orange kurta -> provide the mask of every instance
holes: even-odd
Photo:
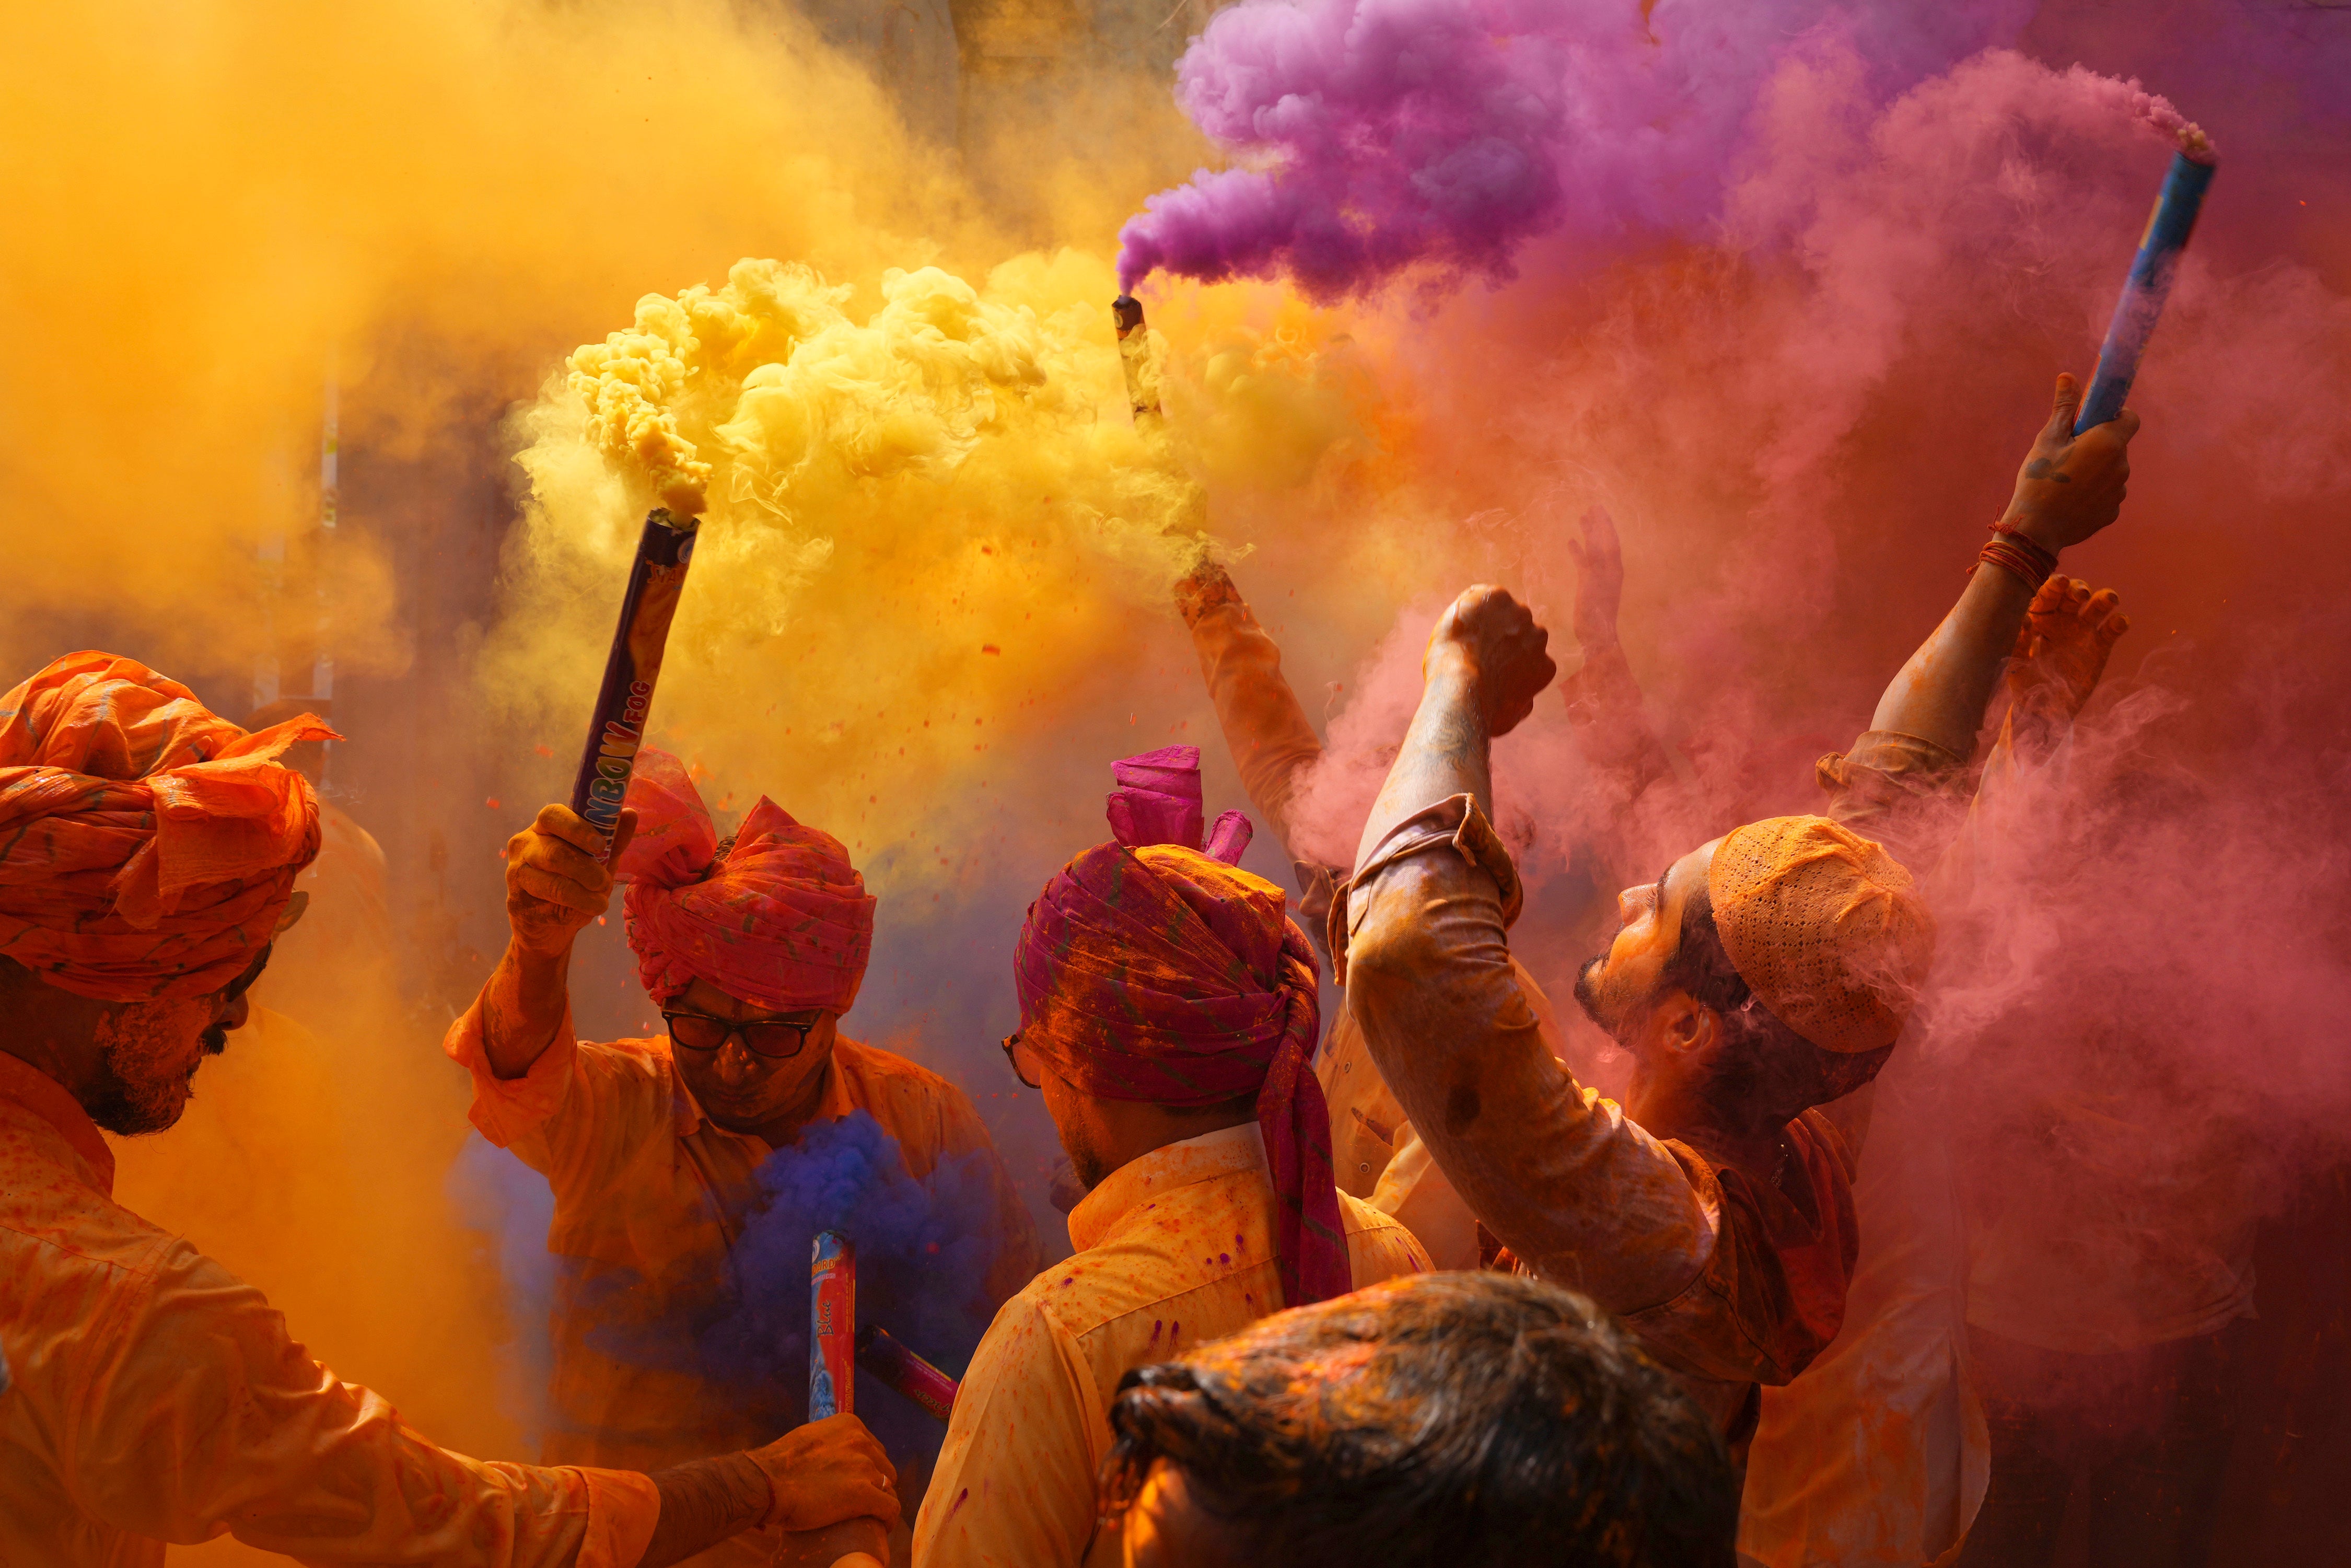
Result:
[[[1067,1568],[1117,1554],[1116,1537],[1096,1542],[1096,1479],[1111,1442],[1107,1410],[1123,1374],[1237,1331],[1282,1307],[1274,1246],[1276,1203],[1259,1129],[1251,1123],[1153,1150],[1113,1173],[1069,1214],[1074,1257],[1042,1272],[1002,1308],[973,1358],[914,1539],[921,1568]],[[1340,1198],[1354,1286],[1427,1270],[1426,1255],[1399,1222],[1343,1194]]]
[[[544,1448],[549,1460],[657,1469],[691,1458],[758,1446],[777,1437],[694,1371],[642,1364],[599,1348],[617,1312],[632,1322],[659,1320],[708,1296],[722,1279],[757,1167],[774,1152],[765,1139],[724,1129],[706,1118],[674,1066],[666,1040],[580,1043],[567,1016],[553,1042],[521,1079],[497,1080],[484,1057],[479,1002],[452,1027],[444,1049],[473,1074],[475,1125],[548,1178],[556,1202],[548,1247],[567,1263],[553,1325],[552,1426]],[[814,1121],[836,1120],[862,1109],[896,1142],[910,1176],[924,1181],[945,1159],[975,1155],[984,1159],[997,1191],[997,1262],[987,1281],[942,1281],[942,1289],[983,1290],[1000,1301],[1037,1266],[1033,1227],[968,1097],[935,1074],[890,1052],[839,1037]],[[739,1554],[752,1549],[747,1536],[732,1548]]]
[[[193,1545],[229,1531],[246,1543],[309,1563],[480,1564],[486,1568],[631,1568],[658,1520],[658,1495],[643,1475],[481,1462],[440,1449],[405,1427],[380,1396],[340,1381],[308,1355],[262,1296],[188,1245],[112,1202],[112,1154],[78,1104],[55,1082],[15,1058],[0,1053],[0,1342],[14,1384],[0,1398],[0,1563],[44,1568],[162,1563],[165,1542]]]

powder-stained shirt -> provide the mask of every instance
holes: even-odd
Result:
[[[1786,1125],[1788,1156],[1775,1181],[1758,1181],[1679,1141],[1656,1139],[1595,1091],[1580,1086],[1550,1050],[1509,956],[1502,886],[1516,875],[1485,821],[1459,797],[1398,828],[1365,862],[1371,871],[1350,898],[1349,1004],[1385,1078],[1437,1160],[1484,1224],[1538,1276],[1583,1292],[1623,1318],[1655,1359],[1677,1373],[1737,1448],[1754,1424],[1757,1385],[1787,1383],[1835,1335],[1856,1251],[1849,1160],[1840,1134],[1815,1112]],[[1435,835],[1436,847],[1379,863],[1384,849]]]
[[[599,1348],[617,1320],[654,1323],[708,1301],[723,1281],[758,1166],[775,1151],[762,1137],[730,1131],[707,1119],[674,1068],[666,1040],[578,1042],[568,1014],[551,1043],[520,1079],[496,1078],[484,1053],[479,1002],[452,1027],[444,1049],[473,1075],[473,1121],[486,1136],[547,1176],[556,1201],[548,1248],[566,1262],[555,1320],[548,1460],[651,1469],[761,1445],[779,1436],[694,1370],[646,1364]],[[813,1123],[866,1111],[896,1143],[910,1176],[925,1181],[943,1161],[967,1156],[982,1161],[995,1190],[995,1262],[987,1280],[943,1281],[943,1288],[987,1291],[987,1305],[1004,1301],[1039,1264],[1031,1221],[968,1097],[935,1073],[890,1052],[838,1036]]]
[[[1281,671],[1280,649],[1243,601],[1226,585],[1214,601],[1199,607],[1190,624],[1202,675],[1249,798],[1291,857],[1301,892],[1296,918],[1320,946],[1333,883],[1341,873],[1301,855],[1290,810],[1297,788],[1323,748]],[[1343,1005],[1326,1010],[1325,1031],[1313,1062],[1330,1121],[1334,1179],[1341,1192],[1364,1200],[1406,1223],[1440,1269],[1475,1268],[1479,1251],[1476,1218],[1421,1145],[1369,1056],[1361,1033]],[[1521,976],[1547,1024],[1552,1021],[1531,977]]]
[[[1111,1443],[1107,1411],[1123,1374],[1237,1331],[1282,1307],[1274,1248],[1275,1201],[1258,1127],[1247,1124],[1165,1146],[1119,1167],[1070,1212],[1068,1228],[1077,1255],[1040,1274],[1001,1309],[977,1350],[955,1406],[953,1421],[914,1532],[915,1561],[925,1568],[1070,1568],[1117,1553],[1115,1535],[1096,1542],[1096,1480]],[[1343,1194],[1340,1200],[1355,1287],[1427,1269],[1426,1253],[1398,1222]]]
[[[63,1087],[17,1059],[0,1053],[0,1345],[14,1383],[0,1397],[0,1563],[35,1568],[162,1568],[167,1542],[195,1545],[225,1534],[308,1563],[434,1564],[512,1568],[632,1568],[657,1522],[659,1496],[643,1475],[482,1462],[441,1449],[401,1425],[395,1410],[374,1392],[342,1382],[308,1355],[262,1295],[193,1249],[111,1201],[113,1156],[89,1117]]]

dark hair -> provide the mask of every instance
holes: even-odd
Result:
[[[1624,1568],[1730,1568],[1740,1492],[1719,1434],[1674,1377],[1647,1360],[1623,1329],[1585,1297],[1530,1279],[1493,1271],[1416,1275],[1271,1317],[1177,1362],[1133,1369],[1123,1378],[1109,1418],[1116,1438],[1104,1471],[1106,1508],[1130,1505],[1156,1460],[1184,1470],[1198,1506],[1249,1542],[1253,1561],[1293,1565],[1382,1563],[1389,1568],[1530,1568],[1536,1563]]]
[[[1864,1052],[1833,1052],[1804,1039],[1770,1009],[1740,975],[1725,951],[1712,911],[1709,889],[1702,883],[1692,891],[1683,907],[1678,947],[1659,973],[1659,989],[1679,988],[1716,1012],[1729,1033],[1726,1049],[1719,1058],[1708,1097],[1720,1108],[1740,1116],[1760,1110],[1781,1120],[1791,1119],[1807,1108],[1833,1102],[1873,1081],[1892,1053],[1892,1045]]]

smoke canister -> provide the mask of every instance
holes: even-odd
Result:
[[[604,838],[599,859],[607,857],[644,729],[669,632],[693,554],[696,519],[677,517],[658,507],[647,516],[632,565],[570,802],[572,809]]]
[[[814,1421],[853,1411],[853,1378],[856,1355],[855,1259],[853,1242],[839,1231],[824,1230],[814,1237],[811,1257],[811,1310],[809,1419]]]
[[[1133,418],[1139,429],[1146,419],[1156,420],[1161,414],[1158,366],[1151,351],[1151,334],[1145,323],[1141,303],[1131,296],[1122,294],[1113,302],[1113,318],[1121,362]]]
[[[2109,325],[2090,388],[2085,396],[2074,432],[2076,435],[2116,418],[2122,410],[2153,327],[2161,311],[2215,168],[2211,147],[2200,130],[2189,125],[2179,133],[2179,150],[2174,154]]]
[[[956,1381],[923,1358],[875,1323],[861,1325],[856,1336],[858,1365],[869,1375],[922,1407],[943,1423],[949,1420],[959,1385]]]

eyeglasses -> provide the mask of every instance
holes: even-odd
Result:
[[[1032,1089],[1041,1088],[1042,1062],[1037,1052],[1023,1040],[1020,1032],[1017,1031],[1002,1040],[1001,1045],[1015,1076],[1026,1086]]]
[[[798,1021],[784,1019],[760,1019],[739,1023],[698,1013],[665,1010],[662,1014],[674,1046],[696,1051],[716,1051],[733,1037],[739,1037],[748,1052],[768,1059],[787,1059],[797,1055],[805,1048],[810,1034],[821,1019]]]
[[[245,994],[257,980],[269,962],[272,947],[266,945],[242,975],[221,993],[220,1001],[225,1006],[233,1002]]]

